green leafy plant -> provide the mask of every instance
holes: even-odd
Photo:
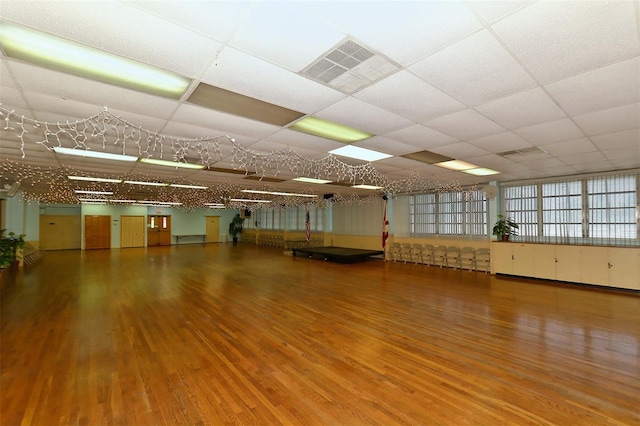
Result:
[[[242,232],[243,228],[243,220],[239,213],[233,217],[233,218],[229,225],[229,233],[232,237],[235,244],[237,241],[238,235]]]
[[[517,230],[519,229],[519,225],[512,219],[499,214],[498,219],[493,228],[492,234],[503,240],[508,240],[510,235],[517,235]]]
[[[18,235],[13,232],[9,232],[5,237],[6,230],[0,230],[0,268],[8,268],[16,259],[18,250],[23,248],[25,244],[25,239],[24,241],[25,234]]]

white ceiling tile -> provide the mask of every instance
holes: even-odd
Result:
[[[301,148],[319,152],[327,153],[330,151],[344,146],[344,144],[339,142],[295,131],[286,128],[278,131],[268,137],[267,140],[291,146],[294,148]]]
[[[425,124],[429,127],[456,138],[460,140],[466,140],[478,138],[489,135],[501,133],[505,131],[503,127],[488,119],[472,109],[468,109],[430,121]],[[464,123],[462,126],[460,123]]]
[[[515,130],[513,131],[520,137],[536,146],[557,142],[581,138],[585,136],[581,130],[569,119],[565,119],[534,125]]]
[[[569,155],[562,156],[558,156],[558,160],[573,166],[587,163],[591,163],[607,161],[606,157],[601,153],[597,151],[581,153],[574,152]]]
[[[515,129],[533,125],[549,121],[558,120],[566,117],[566,115],[540,87],[522,92],[475,107],[476,110],[501,125],[508,129]]]
[[[484,154],[486,155],[474,156],[469,157],[464,161],[484,167],[492,168],[499,171],[501,166],[513,163],[512,161],[502,156],[495,154]]]
[[[77,2],[14,2],[3,2],[3,13],[6,18],[28,25],[34,28],[57,34],[83,44],[93,47],[191,77],[200,75],[220,47],[219,43],[197,34],[186,28],[172,24],[158,17],[123,2],[104,1],[92,2],[90,7],[79,7]],[[179,51],[180,60],[176,60]]]
[[[486,0],[478,1],[468,1],[467,6],[476,12],[484,22],[491,23],[531,4],[533,0],[490,1]]]
[[[375,136],[366,140],[351,144],[353,145],[393,155],[402,155],[415,152],[417,151],[416,146],[404,144],[403,143],[380,136]]]
[[[2,86],[4,87],[0,87],[0,103],[7,108],[16,109],[14,108],[25,109],[30,108],[24,96],[19,90],[12,87]]]
[[[634,103],[632,104],[603,110],[592,113],[574,117],[574,120],[586,134],[590,136],[611,133],[640,128],[640,103]]]
[[[416,161],[401,157],[392,157],[377,161],[373,163],[374,167],[383,166],[387,166],[399,169],[410,170],[414,171],[418,168],[424,166],[424,164]]]
[[[637,57],[549,84],[545,87],[548,92],[560,105],[566,111],[572,115],[580,115],[605,109],[638,102],[640,98],[640,58]]]
[[[497,134],[469,140],[468,142],[473,145],[493,153],[497,153],[533,147],[531,144],[512,132],[505,132]]]
[[[394,131],[414,124],[413,122],[405,118],[360,100],[352,97],[348,97],[339,101],[315,114],[316,116],[365,131],[375,135],[379,135]]]
[[[629,157],[618,159],[613,159],[609,161],[614,167],[618,169],[622,169],[639,168],[640,166],[640,156],[635,157]]]
[[[595,161],[597,162],[577,164],[572,166],[578,173],[589,173],[606,172],[611,170],[613,166],[612,162],[608,161]]]
[[[338,91],[301,76],[293,72],[248,55],[233,48],[227,47],[221,51],[217,60],[206,72],[203,77],[203,81],[228,90],[301,112],[312,114],[346,96]],[[302,92],[305,96],[299,96]]]
[[[543,170],[547,168],[565,166],[566,164],[559,160],[550,156],[551,155],[546,155],[545,158],[540,158],[532,160],[528,159],[519,161],[520,164],[526,164],[528,168],[534,169]]]
[[[457,141],[456,139],[420,124],[416,124],[406,128],[391,132],[384,135],[390,139],[397,140],[424,150],[425,148],[427,150],[435,146],[439,146],[451,142]]]
[[[11,88],[15,88],[19,87],[15,81],[11,72],[7,65],[7,61],[3,55],[0,59],[0,85],[4,92],[4,88],[8,87]]]
[[[601,150],[608,150],[622,148],[629,148],[629,155],[634,155],[640,152],[640,129],[632,130],[602,135],[594,136],[590,138],[597,147]]]
[[[637,12],[632,1],[540,1],[494,24],[492,28],[511,50],[540,81],[546,83],[634,56],[640,54],[640,43],[637,26]]]
[[[301,71],[313,61],[343,39],[346,35],[333,27],[304,7],[303,3],[293,2],[269,2],[265,3],[257,3],[246,17],[240,24],[229,41],[230,45],[240,50],[295,72]]]
[[[415,73],[419,76],[454,98],[468,105],[476,105],[529,88],[535,87],[536,83],[487,30],[482,30],[410,66],[409,70]]]
[[[239,23],[253,6],[254,2],[246,1],[222,1],[210,2],[197,0],[197,1],[145,1],[131,1],[135,6],[159,16],[166,20],[220,41],[226,41],[231,35]]]
[[[96,105],[96,109],[99,110],[105,107],[134,112],[144,111],[145,115],[168,119],[178,105],[176,101],[146,94],[90,80],[21,63],[11,62],[10,65],[20,85],[32,92],[40,92],[58,97]]]
[[[622,167],[623,165],[627,168],[636,167],[640,167],[640,151],[634,153],[625,148],[618,148],[620,149],[604,150],[602,151],[603,155],[617,167]]]
[[[539,148],[556,157],[564,157],[578,153],[591,153],[597,151],[596,146],[587,138],[581,138],[581,139],[565,141],[552,144],[539,146]],[[571,162],[566,164],[572,164]]]
[[[464,109],[464,105],[417,77],[405,71],[400,71],[356,93],[354,97],[358,98],[416,122],[425,122],[436,117]]]
[[[481,24],[460,1],[421,1],[415,2],[379,1],[365,3],[356,1],[329,1],[325,2],[310,2],[308,6],[344,32],[354,36],[366,44],[402,64],[408,64],[451,43],[480,28]]]
[[[466,159],[470,157],[485,155],[489,154],[489,151],[485,150],[473,145],[466,142],[457,142],[433,148],[432,151],[438,154],[445,155],[451,157],[455,159]]]

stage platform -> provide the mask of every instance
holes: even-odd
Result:
[[[303,255],[311,258],[347,264],[350,263],[362,262],[377,257],[384,256],[384,251],[355,249],[349,248],[327,246],[329,247],[320,247],[298,248],[293,248],[293,256],[299,255]]]

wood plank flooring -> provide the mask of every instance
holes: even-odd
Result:
[[[39,263],[5,280],[16,280],[6,287],[1,302],[1,355],[0,424],[5,425],[112,425],[220,425],[224,424],[359,425],[492,425],[515,424],[552,425],[640,425],[640,296],[636,293],[614,292],[540,281],[511,279],[472,272],[379,261],[345,265],[283,255],[282,250],[243,245],[201,244],[139,249],[47,252]]]

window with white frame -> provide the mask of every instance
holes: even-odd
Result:
[[[278,209],[262,209],[258,211],[256,216],[260,218],[257,221],[257,227],[262,229],[273,230],[283,230],[285,221],[284,219],[285,215],[285,211]]]
[[[287,209],[288,219],[287,229],[294,231],[306,231],[306,208],[302,205],[297,207],[291,207]],[[309,219],[311,231],[320,232],[324,231],[324,210],[313,205],[309,207]]]
[[[465,192],[455,191],[418,194],[411,195],[409,199],[409,222],[411,235],[428,235],[478,237],[485,237],[487,232],[487,224],[486,201],[482,190],[464,191]]]
[[[640,245],[640,233],[638,200],[640,173],[631,172],[622,174],[609,174],[559,180],[533,182],[503,186],[503,195],[506,214],[520,224],[519,241],[604,245]]]

